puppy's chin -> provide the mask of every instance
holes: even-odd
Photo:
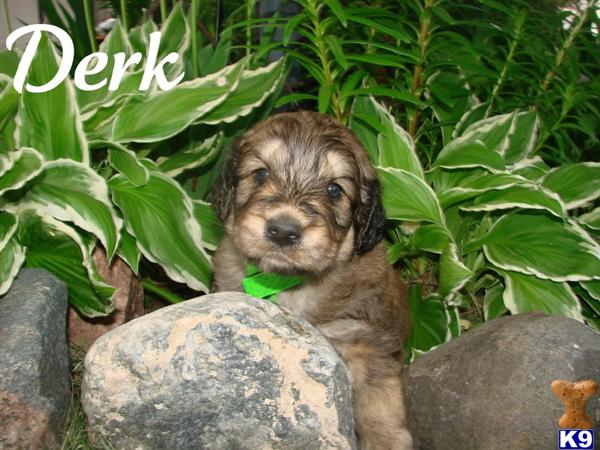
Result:
[[[295,263],[292,259],[283,253],[278,251],[270,251],[256,259],[252,259],[252,262],[260,269],[265,272],[274,273],[287,276],[307,274],[309,271]]]

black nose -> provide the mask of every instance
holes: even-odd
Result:
[[[268,219],[266,226],[266,234],[268,239],[275,244],[282,247],[296,244],[301,239],[301,227],[299,223],[293,219],[288,217],[279,217],[279,218]]]

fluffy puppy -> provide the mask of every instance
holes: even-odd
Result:
[[[409,330],[406,289],[395,270],[388,264],[382,240],[385,218],[380,196],[380,186],[366,153],[357,139],[349,130],[328,116],[310,112],[278,114],[255,126],[233,145],[213,193],[213,205],[226,227],[226,234],[214,257],[215,274],[214,286],[217,291],[242,290],[241,281],[245,276],[247,262],[251,262],[264,271],[289,275],[300,274],[306,279],[302,285],[278,294],[279,304],[318,327],[334,346],[351,371],[356,400],[355,411],[358,435],[363,450],[411,449],[411,437],[405,426],[401,379],[403,341],[408,337]]]

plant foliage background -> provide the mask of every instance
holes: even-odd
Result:
[[[308,108],[334,115],[358,134],[379,172],[388,219],[389,258],[409,284],[414,327],[409,346],[410,359],[460,334],[463,329],[505,314],[539,310],[580,320],[600,331],[600,188],[599,137],[600,54],[598,4],[593,0],[583,5],[549,1],[435,0],[380,2],[299,0],[292,3],[292,16],[281,11],[264,18],[262,2],[224,2],[229,19],[204,2],[160,2],[154,11],[149,2],[112,2],[119,22],[99,47],[107,53],[145,51],[151,31],[163,31],[160,54],[178,51],[181,63],[170,71],[171,77],[185,68],[186,80],[171,91],[138,91],[142,65],[129,71],[118,91],[75,92],[69,80],[50,93],[18,95],[10,85],[19,55],[0,53],[0,260],[4,293],[22,265],[48,268],[69,283],[71,303],[87,316],[110,313],[113,290],[96,273],[90,254],[100,244],[110,258],[121,257],[145,280],[145,288],[174,302],[194,291],[206,292],[210,279],[210,257],[223,231],[210,209],[210,190],[231,140],[276,109]],[[94,49],[85,8],[74,8],[69,20],[50,13],[47,18],[70,30],[81,56]],[[60,52],[45,38],[30,70],[29,81],[38,85],[48,80]],[[47,12],[56,7],[50,0],[41,2]]]

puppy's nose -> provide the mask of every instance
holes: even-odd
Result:
[[[276,218],[268,219],[266,226],[266,234],[268,239],[275,244],[281,247],[290,246],[295,244],[301,239],[301,227],[299,223],[290,217],[280,217]]]

